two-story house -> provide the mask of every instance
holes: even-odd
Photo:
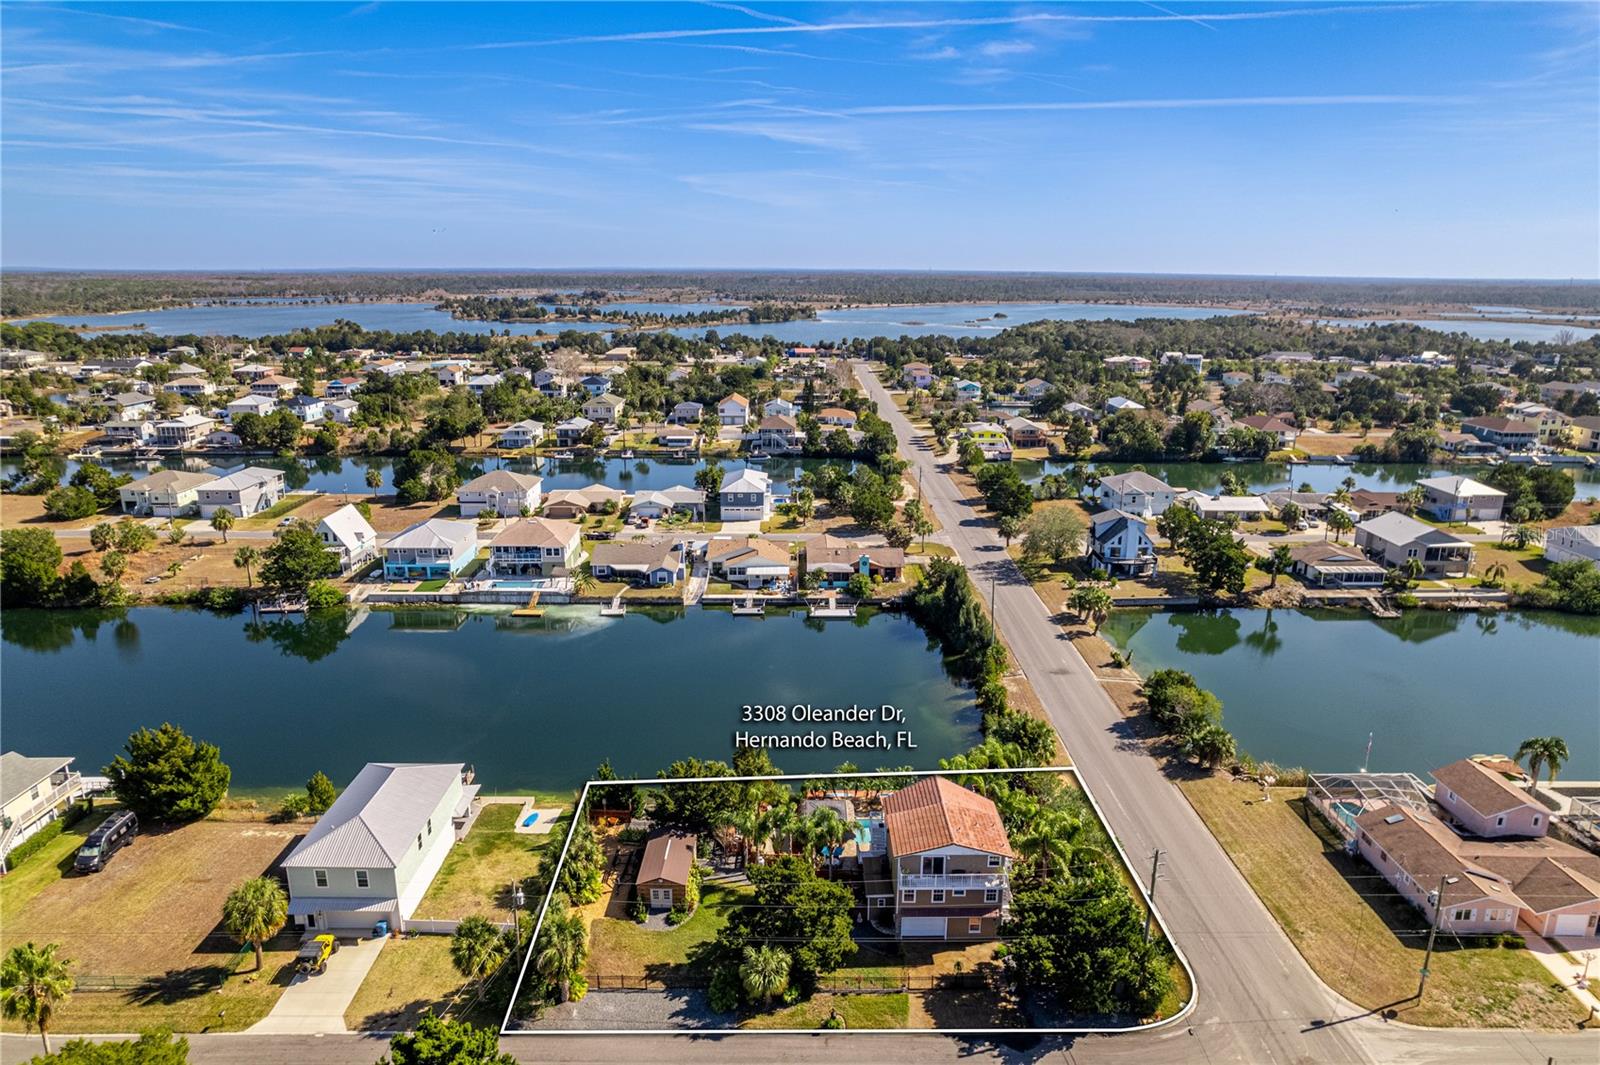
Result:
[[[158,447],[183,449],[199,447],[215,428],[216,424],[213,419],[200,414],[185,414],[177,417],[156,422],[154,426],[154,442]]]
[[[278,405],[276,399],[270,397],[251,394],[227,403],[225,410],[227,418],[231,422],[243,414],[254,414],[264,416],[272,413],[276,410]]]
[[[401,580],[429,580],[447,578],[457,573],[475,557],[478,544],[476,522],[434,518],[413,525],[389,540],[384,547],[384,573],[387,578]]]
[[[692,425],[697,424],[702,420],[704,408],[702,403],[691,401],[683,401],[676,404],[666,419],[666,423],[670,425]]]
[[[289,889],[289,916],[303,929],[368,935],[379,921],[386,921],[391,932],[403,930],[456,841],[465,835],[475,817],[477,788],[470,769],[460,763],[368,763],[282,862]]]
[[[13,750],[0,755],[0,872],[6,869],[4,860],[13,848],[55,820],[66,807],[84,793],[82,778],[72,767],[74,757],[27,757]]]
[[[1175,501],[1180,491],[1142,470],[1106,476],[1094,487],[1093,497],[1102,507],[1148,517],[1163,514]]]
[[[1462,429],[1481,439],[1510,451],[1524,450],[1531,447],[1537,442],[1539,433],[1538,427],[1530,423],[1502,416],[1484,416],[1466,419],[1462,423]]]
[[[1358,524],[1355,528],[1355,544],[1375,560],[1390,568],[1399,568],[1414,559],[1422,562],[1424,575],[1431,577],[1461,577],[1469,574],[1473,555],[1473,545],[1468,541],[1397,512],[1389,512]]]
[[[563,577],[577,566],[583,559],[581,526],[573,522],[548,518],[527,518],[512,523],[490,543],[490,572],[497,577]]]
[[[749,421],[750,413],[750,404],[748,399],[739,393],[734,392],[717,403],[718,418],[719,424],[724,425],[743,427]]]
[[[624,399],[608,392],[598,396],[593,397],[582,405],[583,416],[594,422],[605,425],[614,425],[626,405]]]
[[[197,500],[201,518],[210,519],[220,510],[229,510],[235,518],[248,517],[270,508],[282,499],[286,490],[285,474],[281,470],[259,467],[246,467],[234,473],[212,480],[197,488]]]
[[[1450,475],[1422,479],[1417,482],[1424,494],[1422,509],[1439,521],[1468,522],[1474,520],[1500,520],[1507,494],[1466,476]]]
[[[119,498],[122,512],[126,514],[171,517],[195,513],[198,509],[198,489],[216,480],[213,474],[165,469],[120,487]]]
[[[786,454],[799,452],[804,446],[805,437],[794,418],[780,415],[769,415],[762,418],[755,433],[750,437],[753,450],[770,454]]]
[[[319,521],[317,531],[322,541],[338,561],[341,573],[363,564],[375,556],[377,551],[377,536],[371,525],[354,504],[345,504]]]
[[[1011,864],[1015,856],[995,803],[942,776],[930,776],[883,798],[888,860],[893,879],[894,926],[899,937],[959,940],[994,938],[1009,908]]]
[[[581,444],[586,433],[595,423],[587,418],[582,416],[564,420],[556,424],[554,431],[557,445],[564,447],[569,447]]]
[[[542,479],[536,475],[519,473],[504,469],[490,471],[460,486],[455,493],[462,518],[472,518],[486,512],[504,517],[515,517],[525,512],[531,513],[540,507]]]
[[[901,380],[906,387],[916,389],[927,389],[932,385],[934,378],[931,366],[924,362],[912,362],[903,365],[901,369]]]
[[[528,419],[509,425],[497,431],[496,446],[503,449],[514,450],[533,447],[543,440],[545,434],[544,425],[536,420]]]
[[[180,377],[169,381],[161,387],[163,392],[177,395],[190,400],[214,393],[215,387],[211,381],[197,377]]]
[[[1515,786],[1501,773],[1476,761],[1463,759],[1432,771],[1435,801],[1466,834],[1487,838],[1545,836],[1548,830],[1549,812],[1530,792]]]
[[[1158,563],[1146,520],[1136,515],[1117,510],[1098,512],[1091,519],[1086,554],[1089,567],[1103,569],[1113,577],[1153,575],[1158,569]]]
[[[770,476],[759,470],[745,468],[734,478],[723,485],[719,493],[722,521],[764,521],[772,516],[772,496]]]

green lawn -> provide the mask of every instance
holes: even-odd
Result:
[[[498,1024],[501,1016],[489,1005],[477,1002],[473,994],[461,994],[466,983],[450,961],[450,936],[427,936],[389,941],[344,1013],[346,1026],[354,1030],[388,1030],[411,1029],[425,1013],[463,1018],[482,1024]]]
[[[834,994],[820,993],[794,1006],[749,1018],[742,1023],[742,1027],[756,1029],[786,1028],[799,1029],[819,1029],[832,1012],[836,1011],[843,1020],[846,1029],[891,1029],[907,1027],[909,1012],[909,996],[904,993],[874,994]]]
[[[591,924],[589,970],[603,978],[621,976],[639,977],[643,975],[672,984],[674,976],[687,976],[694,968],[696,948],[715,939],[728,920],[733,907],[749,894],[748,889],[708,885],[702,889],[701,903],[691,918],[673,929],[653,932],[629,920],[601,917]]]
[[[418,582],[415,586],[413,590],[419,592],[436,592],[442,590],[448,582],[449,578],[442,578]]]
[[[244,529],[253,528],[271,527],[292,511],[318,497],[312,493],[287,495],[276,504],[268,509],[236,522],[236,527]]]
[[[42,848],[0,877],[0,918],[17,913],[43,890],[60,880],[71,866],[73,857],[88,835],[115,808],[115,804],[99,803],[93,811]]]
[[[515,803],[485,804],[467,837],[453,847],[415,912],[418,918],[449,919],[478,914],[496,920],[510,920],[508,894],[512,881],[531,877],[545,853],[557,854],[564,839],[570,812],[564,814],[549,835],[517,834],[513,827],[522,807]],[[571,798],[551,801],[550,805],[570,806]]]
[[[1470,945],[1441,935],[1426,998],[1414,1001],[1425,941],[1426,919],[1383,882],[1363,860],[1345,855],[1335,834],[1306,806],[1302,789],[1275,788],[1273,803],[1260,802],[1258,789],[1221,778],[1186,781],[1181,789],[1264,903],[1317,974],[1343,996],[1366,1008],[1393,1007],[1399,1020],[1417,1025],[1568,1030],[1583,1016],[1574,1000],[1526,950]]]

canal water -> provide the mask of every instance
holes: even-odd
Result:
[[[1447,467],[1431,464],[1355,464],[1348,466],[1329,464],[1150,462],[1136,465],[1170,485],[1216,493],[1225,474],[1231,473],[1243,479],[1251,493],[1297,488],[1309,482],[1315,492],[1333,492],[1349,478],[1354,480],[1356,489],[1376,491],[1404,491],[1421,478],[1450,473],[1486,478],[1490,468],[1473,464]],[[1014,463],[1027,483],[1038,484],[1046,473],[1069,475],[1075,463],[1064,459],[1020,460]],[[1569,466],[1562,468],[1577,480],[1577,499],[1600,494],[1600,468]],[[1098,471],[1127,472],[1135,463],[1076,463],[1080,466],[1092,466]]]
[[[1369,732],[1373,738],[1371,770],[1424,773],[1450,761],[1477,753],[1511,753],[1529,736],[1561,735],[1573,755],[1560,774],[1567,779],[1600,779],[1600,618],[1541,611],[1484,612],[1411,611],[1392,621],[1345,610],[1162,612],[1118,609],[1101,630],[1115,646],[1133,653],[1133,667],[1144,676],[1161,667],[1186,670],[1224,702],[1224,723],[1253,757],[1316,771],[1350,771],[1360,767]]]
[[[444,610],[341,612],[306,623],[146,606],[122,612],[7,610],[0,619],[0,690],[5,708],[5,749],[75,756],[82,772],[97,773],[135,728],[171,721],[220,748],[238,794],[257,795],[298,788],[319,768],[342,785],[367,761],[461,761],[474,764],[487,790],[577,788],[606,757],[624,775],[650,776],[680,757],[730,760],[735,730],[866,734],[877,725],[741,724],[743,704],[805,704],[821,707],[891,704],[904,710],[906,722],[885,727],[910,732],[916,750],[773,750],[773,762],[791,772],[827,771],[848,760],[866,769],[905,766],[926,769],[979,741],[979,716],[971,692],[950,680],[922,630],[902,615],[867,612],[853,621],[813,622],[798,615],[751,619],[716,610],[631,610],[624,619],[601,619],[595,607],[557,607],[535,620],[499,613]]]

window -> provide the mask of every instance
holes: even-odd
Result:
[[[427,834],[431,836],[433,833],[433,829],[431,817],[427,819],[426,826],[426,830]]]
[[[370,887],[368,870],[357,870],[355,873],[355,881],[358,888],[367,888]]]
[[[40,796],[40,788],[36,785],[31,788],[30,795],[30,800],[37,800]]]
[[[420,832],[417,836],[417,846],[420,851],[423,847],[423,837]]]
[[[941,903],[945,902],[945,891],[936,889],[931,892],[931,902],[936,903]]]
[[[901,893],[901,901],[905,903],[911,903],[915,902],[915,890],[903,890]]]
[[[1496,827],[1503,827],[1505,823],[1505,819],[1504,815],[1501,815],[1496,818]]]
[[[1451,912],[1451,920],[1454,922],[1462,922],[1471,921],[1475,915],[1475,910],[1468,908],[1459,908]]]
[[[1532,819],[1532,826],[1536,828],[1540,825],[1541,821],[1541,817],[1539,815],[1535,815]]]
[[[327,870],[314,870],[314,879],[316,887],[321,888],[327,888],[329,884]]]
[[[999,902],[999,888],[989,888],[984,890],[984,901],[988,903]]]
[[[990,868],[997,868],[1001,866],[1002,862],[1002,858],[997,855],[989,855],[987,858],[987,866]]]
[[[945,871],[945,859],[941,856],[924,856],[921,860],[921,869],[922,875],[943,875]]]
[[[981,919],[975,918],[969,918],[967,926],[968,934],[975,935],[981,934],[982,930],[982,924]]]
[[[965,889],[954,889],[951,893],[952,898],[964,898],[967,893]]]

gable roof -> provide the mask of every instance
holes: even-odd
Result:
[[[495,491],[524,493],[538,489],[543,480],[536,475],[519,473],[504,469],[496,469],[488,472],[460,486],[458,492],[480,492]]]
[[[1004,827],[993,801],[964,788],[945,777],[926,777],[899,791],[884,797],[883,806],[891,849],[895,855],[908,855],[949,846],[960,846],[986,853],[1013,856]]]
[[[1463,544],[1467,542],[1399,512],[1391,511],[1359,523],[1356,529],[1378,537],[1390,543],[1402,545],[1417,542],[1436,545]]]
[[[1100,484],[1119,495],[1130,491],[1139,491],[1148,493],[1176,491],[1173,487],[1144,471],[1130,471],[1101,478]]]
[[[446,794],[460,783],[463,763],[368,763],[282,863],[284,867],[395,868]],[[434,825],[435,832],[449,826]]]
[[[447,547],[453,551],[465,543],[476,541],[476,523],[470,521],[433,518],[413,525],[390,539],[386,544],[386,548],[409,549]]]
[[[718,403],[719,407],[725,404],[732,402],[749,408],[749,400],[740,393],[734,392],[725,397]]]
[[[74,761],[74,757],[28,757],[13,750],[0,755],[0,805],[7,804],[45,778]]]
[[[1423,487],[1458,498],[1473,496],[1491,496],[1506,497],[1506,493],[1469,477],[1460,475],[1450,475],[1421,479],[1417,483]]]
[[[268,468],[248,466],[232,474],[217,478],[198,487],[202,491],[239,491],[273,481],[283,481],[285,477],[284,471]]]
[[[1262,431],[1279,433],[1296,431],[1294,426],[1275,415],[1252,415],[1236,419],[1237,423],[1244,426]]]
[[[149,492],[162,491],[184,492],[215,481],[214,475],[180,470],[164,469],[143,478],[122,486],[123,491],[129,490]]]
[[[652,835],[646,843],[636,877],[636,882],[662,881],[674,884],[687,885],[695,856],[698,841],[695,835],[679,831],[667,831]]]
[[[1467,419],[1461,424],[1466,427],[1474,427],[1502,433],[1510,432],[1514,433],[1533,434],[1537,433],[1537,426],[1523,421],[1501,416],[1486,416]]]
[[[1501,775],[1469,759],[1463,759],[1432,771],[1430,775],[1481,815],[1492,816],[1525,806],[1539,806],[1529,794],[1515,787]]]
[[[375,540],[375,531],[354,504],[345,504],[322,519],[319,525],[327,530],[344,546],[358,546]]]

